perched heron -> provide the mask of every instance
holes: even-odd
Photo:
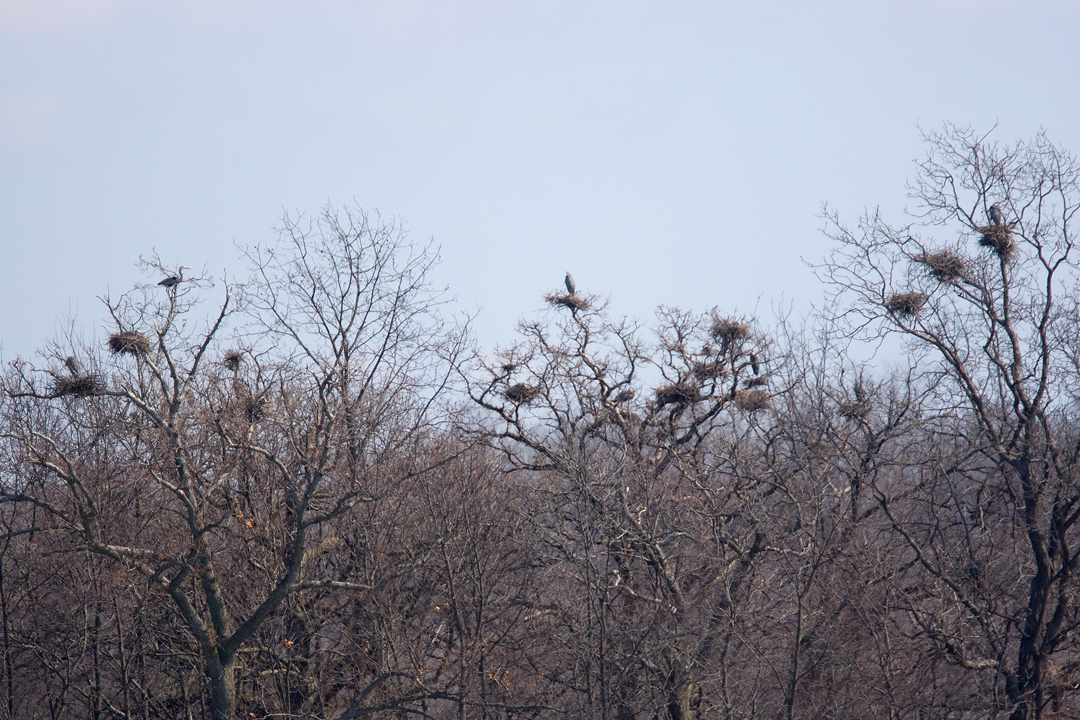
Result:
[[[992,204],[989,209],[988,213],[993,225],[998,226],[1004,225],[1005,223],[1004,215],[1000,209],[996,204]]]
[[[568,270],[565,276],[564,282],[566,287],[569,294],[575,294],[576,286],[574,280]]]
[[[74,356],[70,356],[65,359],[64,363],[70,372],[74,376],[78,376],[80,373],[80,368],[76,359]]]
[[[183,277],[182,273],[183,269],[191,269],[190,267],[184,266],[179,266],[177,275],[172,275],[161,280],[157,285],[170,289],[183,281]]]
[[[755,376],[760,375],[760,365],[758,357],[755,353],[750,353],[749,359],[751,368]]]
[[[623,390],[614,398],[614,402],[620,404],[626,402],[630,400],[635,396],[635,392],[633,388],[628,388]]]
[[[853,388],[855,396],[857,402],[861,403],[865,402],[865,394],[863,382],[861,376],[855,383]]]

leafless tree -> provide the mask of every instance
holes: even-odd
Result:
[[[768,492],[756,467],[749,469],[744,451],[769,414],[768,378],[753,375],[751,355],[769,344],[748,322],[715,312],[701,317],[667,308],[659,311],[656,352],[650,350],[633,324],[610,320],[599,299],[578,294],[569,305],[565,296],[548,296],[558,315],[553,321],[526,322],[521,327],[524,339],[469,376],[471,398],[482,412],[476,430],[502,452],[511,471],[534,489],[528,506],[549,580],[543,603],[557,609],[561,630],[548,673],[566,690],[564,706],[571,714],[620,719],[657,714],[677,720],[705,716],[722,691],[715,664],[733,642],[732,620],[747,591],[756,556],[764,550],[762,499]]]
[[[919,582],[896,588],[907,616],[932,653],[967,671],[972,684],[992,679],[968,710],[1020,720],[1074,708],[1068,699],[1077,658],[1070,639],[1077,624],[1077,520],[1080,516],[1080,491],[1076,482],[1080,448],[1073,400],[1077,386],[1078,288],[1073,222],[1080,199],[1078,167],[1071,155],[1041,134],[1031,141],[1004,146],[968,129],[950,126],[926,136],[929,152],[910,191],[918,204],[911,224],[892,226],[876,213],[862,218],[856,231],[845,228],[834,213],[828,213],[838,250],[819,270],[844,311],[838,318],[851,333],[876,338],[899,334],[912,357],[911,388],[932,421],[922,427],[924,452],[908,456],[906,470],[873,480],[872,493],[919,569]],[[997,204],[1004,222],[987,221],[988,207]]]
[[[256,699],[246,693],[241,653],[253,651],[260,632],[288,601],[320,589],[357,594],[376,593],[436,550],[438,538],[429,535],[392,553],[393,560],[364,575],[314,575],[311,554],[330,551],[333,523],[366,505],[393,503],[419,476],[451,459],[434,452],[430,434],[445,417],[443,401],[456,355],[464,346],[464,335],[438,318],[439,294],[432,291],[426,276],[436,256],[427,248],[413,248],[397,227],[370,223],[364,214],[328,211],[304,229],[288,218],[278,245],[248,252],[257,265],[254,279],[243,288],[244,315],[236,315],[234,287],[228,287],[215,315],[203,324],[194,315],[203,281],[189,279],[167,292],[150,284],[107,304],[115,323],[108,357],[84,348],[81,366],[94,369],[84,382],[20,361],[4,372],[2,434],[7,461],[0,498],[4,506],[36,512],[49,536],[63,538],[67,553],[92,553],[143,579],[149,596],[169,598],[169,617],[183,627],[207,681],[210,716],[227,719]],[[374,671],[333,699],[356,710],[388,676]],[[226,323],[246,317],[240,336],[249,340],[245,354],[223,346]]]
[[[850,231],[829,211],[836,252],[819,267],[835,312],[808,325],[660,307],[653,328],[613,318],[599,297],[579,292],[548,295],[549,311],[520,325],[518,342],[484,356],[472,350],[463,324],[446,320],[446,296],[429,286],[434,249],[410,244],[399,226],[353,209],[285,219],[277,244],[247,249],[252,278],[226,288],[209,320],[198,316],[214,289],[199,276],[158,288],[163,263],[151,258],[149,284],[108,303],[113,325],[105,350],[66,339],[0,372],[0,718],[470,718],[650,720],[975,717],[1055,720],[1080,714],[1077,587],[1080,445],[1080,287],[1072,236],[1080,170],[1068,154],[1042,136],[1012,147],[951,125],[926,137],[930,151],[910,189],[918,205],[908,224],[893,227],[875,212]],[[852,346],[864,340],[905,349],[910,361],[891,371],[853,360]]]

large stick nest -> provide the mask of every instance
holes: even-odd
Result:
[[[95,395],[104,388],[96,377],[89,375],[79,375],[68,377],[56,377],[53,389],[54,397],[72,396],[77,397],[86,397]]]
[[[890,312],[896,315],[911,318],[916,317],[929,298],[925,293],[911,292],[892,295],[885,303],[885,308]]]
[[[568,308],[574,312],[590,308],[590,302],[584,297],[574,294],[566,294],[554,293],[543,296],[549,304]]]
[[[763,375],[761,376],[756,376],[745,379],[743,384],[745,388],[750,388],[761,387],[767,385],[769,381],[768,376]]]
[[[865,420],[870,411],[871,407],[869,402],[854,401],[842,403],[840,407],[840,413],[843,417],[854,420]]]
[[[694,377],[702,381],[711,380],[725,377],[728,373],[726,365],[719,361],[714,362],[694,362],[691,370]]]
[[[732,319],[719,317],[714,315],[711,331],[712,338],[721,343],[724,347],[728,347],[740,341],[748,339],[750,335],[749,327],[745,324]]]
[[[1010,232],[1014,226],[1010,225],[998,225],[980,226],[975,228],[980,235],[978,242],[980,246],[990,249],[1001,258],[1008,259],[1015,250],[1015,243]]]
[[[932,276],[940,282],[952,283],[962,278],[966,269],[965,263],[961,257],[949,250],[945,250],[934,253],[925,253],[914,258],[914,261],[926,266]]]
[[[241,401],[239,409],[249,422],[254,423],[264,418],[269,408],[270,403],[263,393],[260,395],[246,398]]]
[[[661,386],[655,392],[657,405],[661,407],[668,404],[687,404],[696,401],[700,397],[696,386],[690,383],[684,382]]]
[[[242,356],[240,352],[236,350],[231,350],[226,352],[222,360],[222,364],[229,370],[234,372],[238,371],[242,360]]]
[[[737,407],[746,412],[754,412],[768,409],[770,406],[770,395],[768,391],[759,389],[757,390],[740,390],[735,393],[734,400]]]
[[[530,402],[540,395],[541,391],[540,388],[531,386],[525,383],[518,383],[508,387],[504,393],[505,397],[515,403],[520,404],[524,404]]]
[[[150,342],[146,336],[136,331],[124,331],[110,336],[108,341],[108,345],[111,351],[115,354],[123,354],[146,355],[150,350]]]

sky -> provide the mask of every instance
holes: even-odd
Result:
[[[543,294],[558,290],[568,269],[582,291],[610,298],[612,312],[650,322],[658,305],[768,317],[784,306],[802,314],[823,301],[824,290],[808,266],[829,252],[821,212],[824,201],[852,222],[868,207],[902,221],[908,182],[924,149],[919,129],[936,130],[946,121],[979,129],[1006,143],[1046,130],[1053,141],[1080,153],[1080,1],[953,0],[797,2],[396,0],[283,2],[279,0],[0,0],[0,359],[26,358],[68,329],[94,343],[109,333],[100,298],[148,281],[136,262],[156,251],[164,263],[234,280],[248,274],[237,246],[270,244],[284,213],[317,214],[325,205],[353,205],[403,223],[417,243],[435,242],[443,257],[433,279],[455,298],[451,309],[474,314],[477,339],[485,348],[512,341],[517,320],[544,312]]]

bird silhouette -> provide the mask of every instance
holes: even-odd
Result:
[[[989,209],[988,213],[993,225],[998,226],[1004,225],[1004,216],[1001,210],[996,204],[992,204]]]
[[[178,273],[165,278],[158,283],[158,285],[170,289],[183,281],[183,277],[182,273],[183,269],[192,269],[186,266],[182,266],[178,269]]]
[[[566,287],[569,294],[574,294],[576,290],[575,282],[568,270],[565,276],[564,282]]]

